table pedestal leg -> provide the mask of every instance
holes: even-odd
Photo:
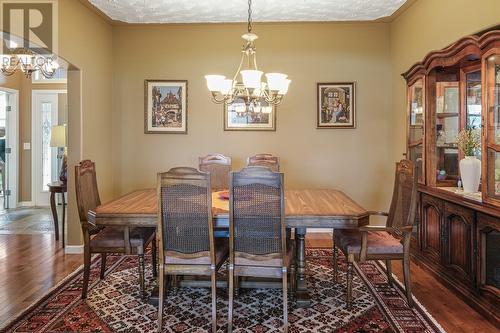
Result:
[[[306,263],[305,244],[305,240],[306,228],[296,228],[295,231],[296,246],[297,276],[296,295],[295,293],[296,303],[297,307],[309,307],[311,304],[310,297],[307,289],[306,272]]]
[[[59,233],[58,218],[56,206],[55,197],[55,192],[52,192],[51,190],[50,197],[50,201],[51,209],[53,217],[54,224],[55,236],[56,241],[60,240],[59,239]]]

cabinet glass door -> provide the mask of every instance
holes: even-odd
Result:
[[[486,135],[487,155],[486,161],[487,165],[487,192],[486,190],[487,197],[492,198],[495,200],[500,200],[500,55],[491,56],[486,59],[485,86],[487,114],[487,131]]]
[[[459,178],[457,136],[459,132],[460,99],[459,90],[459,82],[437,82],[436,85],[436,165],[436,184],[439,186],[456,186]]]
[[[408,145],[407,149],[408,153],[408,158],[414,163],[419,181],[419,182],[424,183],[424,167],[423,158],[424,118],[424,87],[423,80],[419,79],[414,84],[409,87],[409,116],[408,141]]]

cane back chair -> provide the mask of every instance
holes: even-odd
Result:
[[[209,154],[199,158],[199,170],[210,173],[211,184],[212,190],[218,191],[221,190],[227,190],[229,187],[229,178],[231,170],[231,158],[220,154]]]
[[[352,299],[353,261],[385,260],[389,284],[392,285],[392,279],[391,260],[403,260],[403,265],[405,288],[408,305],[413,306],[411,291],[410,278],[410,245],[411,235],[416,222],[417,194],[417,182],[413,163],[408,160],[402,160],[396,164],[395,180],[392,199],[389,213],[381,212],[368,212],[372,215],[387,216],[386,226],[380,226],[368,225],[355,230],[334,230],[334,280],[337,281],[338,269],[338,248],[340,248],[347,258],[347,307],[351,307]]]
[[[95,163],[89,160],[82,160],[75,168],[76,196],[79,215],[84,241],[84,271],[82,291],[82,298],[86,299],[90,275],[91,257],[93,253],[101,253],[101,265],[100,278],[104,279],[105,275],[106,257],[107,253],[113,253],[136,254],[139,258],[139,280],[142,297],[145,297],[145,285],[144,275],[145,273],[144,256],[147,246],[151,243],[152,247],[153,267],[153,275],[156,276],[156,253],[155,228],[101,227],[88,222],[87,215],[89,210],[93,210],[101,204],[97,184]]]
[[[262,277],[281,278],[283,289],[283,307],[284,327],[285,333],[288,328],[287,297],[287,274],[289,267],[291,271],[291,289],[294,290],[293,242],[287,242],[285,224],[283,174],[275,172],[265,167],[256,166],[245,168],[238,172],[231,172],[230,197],[230,243],[229,272],[229,308],[228,331],[232,332],[232,327],[234,288],[235,277]]]
[[[199,171],[193,168],[184,167],[172,168],[167,172],[158,174],[157,187],[158,206],[159,208],[157,229],[159,241],[160,256],[159,265],[159,296],[158,319],[158,331],[161,333],[165,284],[165,275],[199,275],[211,277],[212,304],[212,332],[216,332],[217,328],[216,305],[216,272],[226,260],[229,254],[227,238],[214,238],[214,231],[212,213],[210,178],[208,173]]]
[[[263,166],[268,168],[272,170],[272,171],[279,172],[280,168],[280,164],[279,157],[274,156],[271,154],[263,153],[261,154],[257,154],[253,156],[247,158],[247,166]]]

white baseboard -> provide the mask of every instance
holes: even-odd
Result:
[[[33,207],[34,205],[32,201],[20,201],[22,202],[18,202],[17,206],[20,207]]]
[[[70,245],[66,245],[65,248],[65,253],[68,254],[82,254],[84,251],[84,246],[82,245],[78,245],[74,246]]]

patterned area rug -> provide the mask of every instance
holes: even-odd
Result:
[[[389,286],[382,266],[378,263],[368,262],[355,266],[353,294],[355,301],[351,310],[345,309],[345,258],[340,258],[339,284],[332,282],[332,251],[328,249],[308,249],[307,279],[312,301],[311,308],[296,308],[292,299],[289,305],[290,332],[444,332],[440,327],[417,301],[413,309],[408,308],[400,283],[396,282],[393,287]],[[150,332],[156,330],[157,308],[139,298],[137,260],[135,256],[117,256],[108,256],[106,279],[99,280],[100,257],[95,257],[93,261],[89,294],[86,302],[80,299],[82,276],[81,268],[69,276],[44,297],[11,322],[4,325],[2,332]],[[280,332],[282,323],[281,289],[242,289],[235,303],[234,326],[237,332]],[[209,288],[192,288],[182,287],[174,294],[170,291],[164,307],[163,332],[206,332],[210,330],[211,311],[210,292]],[[218,323],[220,333],[227,330],[227,293],[225,288],[218,288]],[[147,269],[147,288],[150,293],[155,284],[150,265]],[[220,278],[224,278],[226,272],[222,270]]]

